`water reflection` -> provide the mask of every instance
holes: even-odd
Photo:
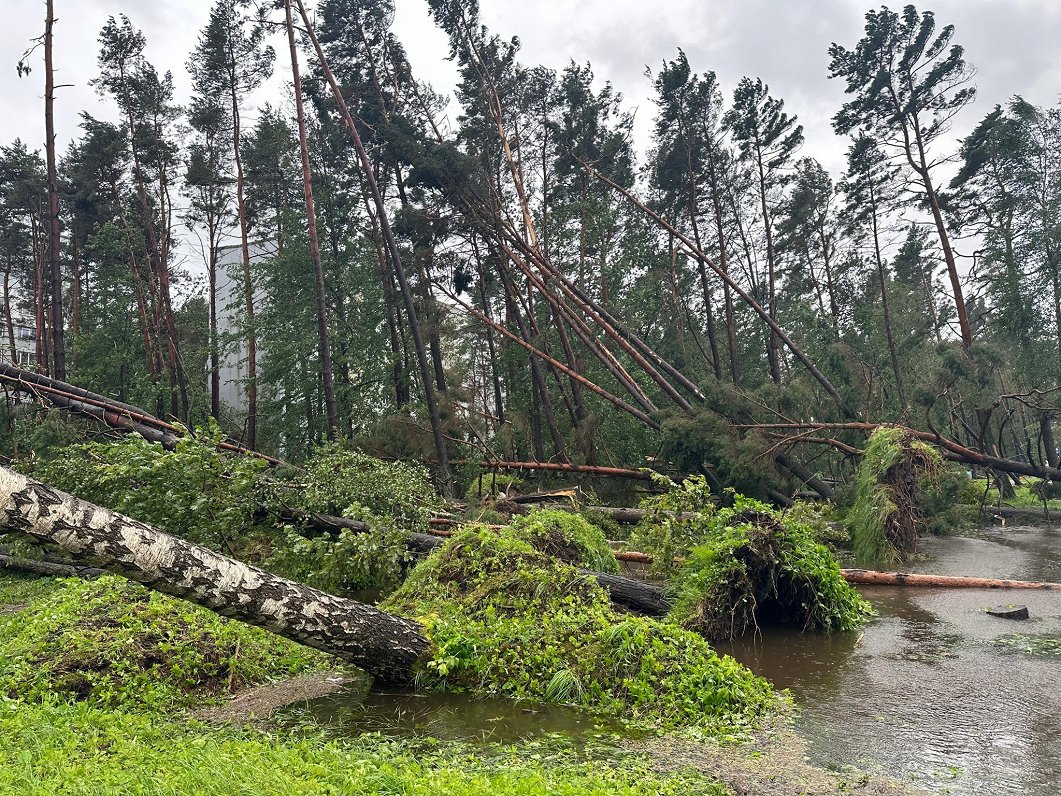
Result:
[[[562,706],[501,699],[478,699],[458,694],[427,694],[401,690],[344,692],[310,701],[291,718],[311,722],[316,726],[323,726],[338,734],[352,736],[373,732],[401,738],[432,738],[470,743],[512,743],[557,734],[574,741],[594,739],[603,732],[620,732],[629,735],[620,725],[580,711]]]

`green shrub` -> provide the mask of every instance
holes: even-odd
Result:
[[[652,556],[654,570],[657,574],[670,575],[678,569],[680,559],[696,544],[703,541],[703,525],[717,510],[717,496],[713,495],[704,476],[690,476],[678,484],[661,474],[653,474],[653,480],[666,491],[641,501],[641,508],[647,511],[645,518],[635,527],[630,539],[631,546]]]
[[[389,518],[402,530],[426,532],[431,515],[443,506],[443,501],[431,483],[427,467],[415,462],[387,462],[338,444],[331,444],[318,449],[304,465],[304,471],[287,488],[278,491],[278,496],[287,505],[311,511],[334,515],[351,516],[351,512],[366,511],[375,516]]]
[[[208,428],[198,430],[197,436],[182,437],[172,452],[137,435],[130,435],[114,441],[69,446],[40,468],[37,477],[44,482],[84,499],[159,527],[168,533],[218,549],[224,549],[233,539],[246,534],[256,525],[256,512],[263,502],[262,474],[267,464],[256,457],[233,455],[218,450],[217,444],[223,437],[221,429],[212,423]]]
[[[109,706],[166,709],[191,703],[241,687],[327,666],[327,656],[269,633],[217,615],[192,604],[153,592],[118,577],[106,576],[92,582],[74,579],[55,581],[51,593],[37,595],[25,610],[0,615],[0,692],[14,698],[38,701],[54,695]]]
[[[602,587],[570,565],[540,551],[515,533],[470,528],[454,536],[448,543],[422,562],[383,607],[421,620],[435,643],[434,657],[418,675],[421,687],[568,702],[626,718],[650,721],[663,726],[709,726],[729,722],[754,720],[777,701],[768,683],[728,657],[719,657],[702,638],[671,624],[617,614]]]
[[[815,539],[815,531],[805,523],[750,498],[736,496],[734,506],[706,514],[699,527],[703,542],[690,549],[686,562],[670,587],[674,599],[668,618],[713,640],[729,640],[766,624],[784,624],[815,631],[842,631],[858,626],[871,611],[867,602],[842,577],[834,555]]]
[[[409,560],[404,538],[409,531],[427,531],[429,517],[442,504],[423,467],[417,464],[385,462],[334,444],[321,449],[301,470],[289,467],[268,473],[264,460],[222,452],[216,446],[224,435],[214,423],[194,436],[182,437],[171,452],[134,434],[116,441],[70,446],[42,467],[39,478],[77,496],[154,525],[171,534],[246,559],[261,561],[275,572],[333,592],[396,584]],[[344,530],[335,535],[306,535],[302,526],[279,519],[287,508],[342,516],[367,522],[370,530],[364,534]]]

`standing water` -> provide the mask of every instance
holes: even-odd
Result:
[[[801,711],[796,727],[808,739],[812,763],[834,769],[850,765],[913,781],[926,788],[954,795],[1022,794],[1054,796],[1061,791],[1061,592],[866,587],[861,589],[879,614],[858,632],[825,636],[772,629],[722,648],[781,688],[789,688]],[[1061,582],[1061,528],[1012,526],[981,529],[972,536],[927,539],[923,545],[924,560],[907,568],[913,572]],[[1011,602],[1027,605],[1032,619],[1021,622],[989,616],[984,609]]]

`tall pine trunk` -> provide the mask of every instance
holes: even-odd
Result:
[[[339,426],[336,402],[324,280],[317,230],[315,205],[312,184],[312,176],[302,92],[290,0],[285,0],[285,18],[290,51],[300,146],[307,227],[312,262],[318,333],[318,347],[328,429],[327,433],[330,440],[336,440]]]
[[[45,118],[49,229],[48,258],[51,286],[51,330],[53,375],[60,380],[66,380],[66,364],[64,335],[62,275],[60,252],[60,231],[56,160],[56,147],[53,110],[54,102],[53,32],[54,18],[53,0],[46,0],[46,21],[44,39],[45,77]]]

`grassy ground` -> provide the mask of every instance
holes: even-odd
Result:
[[[509,747],[489,756],[474,756],[455,749],[426,753],[373,735],[360,742],[331,740],[319,735],[284,734],[216,727],[178,720],[159,721],[157,717],[70,704],[34,705],[8,703],[0,708],[0,793],[94,796],[117,794],[224,796],[231,794],[302,796],[381,794],[428,795],[568,794],[640,796],[695,793],[723,796],[730,791],[696,772],[656,773],[628,760],[619,765],[576,761],[570,754],[526,754],[518,747]]]
[[[275,722],[257,720],[253,726],[217,725],[194,720],[188,712],[224,698],[228,690],[335,664],[311,651],[301,652],[287,642],[114,579],[94,582],[35,580],[0,575],[0,794],[103,796],[113,794],[277,795],[438,794],[587,794],[639,796],[694,793],[723,796],[731,792],[712,777],[694,770],[651,771],[647,755],[618,754],[614,746],[596,758],[563,743],[552,748],[524,744],[471,749],[454,744],[427,743],[415,745],[371,734],[355,740],[331,737],[316,729],[281,730]],[[187,676],[204,665],[212,675],[204,681]]]

